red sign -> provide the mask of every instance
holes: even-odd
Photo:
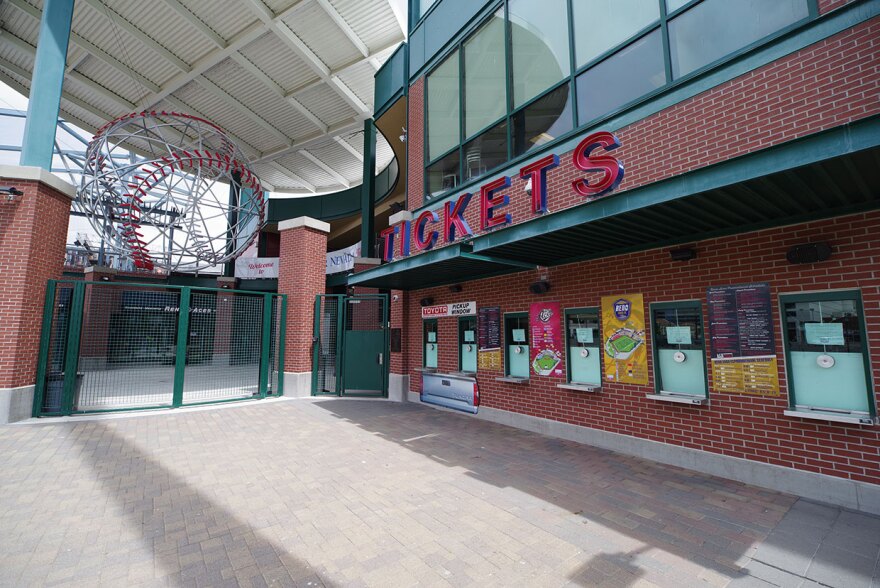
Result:
[[[433,249],[442,234],[444,242],[451,243],[462,237],[473,236],[474,232],[463,216],[473,197],[474,193],[466,192],[460,195],[456,201],[447,201],[441,209],[422,211],[414,221],[404,221],[384,230],[380,234],[384,241],[383,256],[384,261],[392,261],[395,256],[395,238],[399,239],[398,257],[408,257],[413,246],[418,252]],[[611,132],[601,131],[592,134],[583,139],[573,151],[571,164],[575,169],[585,172],[602,174],[598,179],[579,178],[571,183],[574,192],[590,200],[597,199],[608,194],[618,186],[625,176],[622,162],[607,153],[618,148],[621,142]],[[503,192],[512,185],[510,176],[501,176],[482,185],[479,190],[480,222],[480,233],[513,223],[512,214],[504,210],[510,203],[510,195]],[[559,166],[560,160],[556,154],[550,154],[521,168],[520,177],[531,182],[531,210],[533,214],[547,213],[547,172]],[[594,156],[593,152],[601,148],[605,153]]]
[[[541,376],[561,376],[565,374],[563,363],[565,355],[563,339],[561,310],[559,302],[532,302],[530,306],[529,316],[530,320],[530,364],[532,373]]]

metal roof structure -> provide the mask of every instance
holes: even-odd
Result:
[[[141,110],[180,111],[205,117],[227,130],[249,157],[262,182],[273,192],[308,194],[338,191],[362,182],[363,121],[373,115],[373,74],[404,39],[405,19],[392,0],[94,0],[79,0],[75,6],[61,107],[62,117],[92,132],[117,116]],[[0,0],[0,80],[26,95],[29,91],[43,0]],[[377,170],[384,168],[394,156],[391,147],[379,133],[377,148]]]

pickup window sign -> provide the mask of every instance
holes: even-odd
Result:
[[[430,318],[448,317],[469,316],[476,315],[476,301],[462,302],[421,307],[421,315],[423,319]]]

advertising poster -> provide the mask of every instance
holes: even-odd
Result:
[[[559,302],[534,302],[530,304],[529,317],[529,323],[531,340],[529,344],[531,365],[532,372],[536,375],[543,376],[563,376],[565,372],[563,364],[564,352],[561,311]]]
[[[648,385],[647,347],[645,337],[645,319],[643,297],[640,293],[633,295],[607,296],[602,298],[601,304],[604,354],[604,372],[607,380],[624,383]]]
[[[711,357],[714,388],[717,392],[780,396],[772,317],[772,303],[769,284],[765,282],[707,288],[707,295]]]

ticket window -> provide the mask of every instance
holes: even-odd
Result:
[[[458,322],[459,346],[459,369],[461,372],[476,373],[477,369],[477,324],[476,317],[460,317]]]
[[[781,296],[781,302],[784,320],[784,341],[786,350],[789,385],[789,403],[793,409],[827,411],[833,413],[847,412],[859,415],[875,415],[869,376],[869,364],[861,298],[859,292],[830,292]]]
[[[565,310],[568,360],[568,381],[572,384],[579,384],[591,386],[601,386],[601,367],[602,357],[600,341],[601,337],[599,329],[599,311],[596,307],[585,309],[569,309]]]
[[[654,347],[655,388],[659,394],[684,395],[706,398],[708,394],[702,311],[698,301],[660,303],[651,305],[652,327]]]
[[[436,369],[438,365],[438,324],[436,319],[431,320],[426,320],[423,322],[424,368]]]
[[[505,357],[506,377],[528,379],[530,374],[530,355],[528,343],[529,331],[529,318],[527,313],[504,314],[506,352]]]

